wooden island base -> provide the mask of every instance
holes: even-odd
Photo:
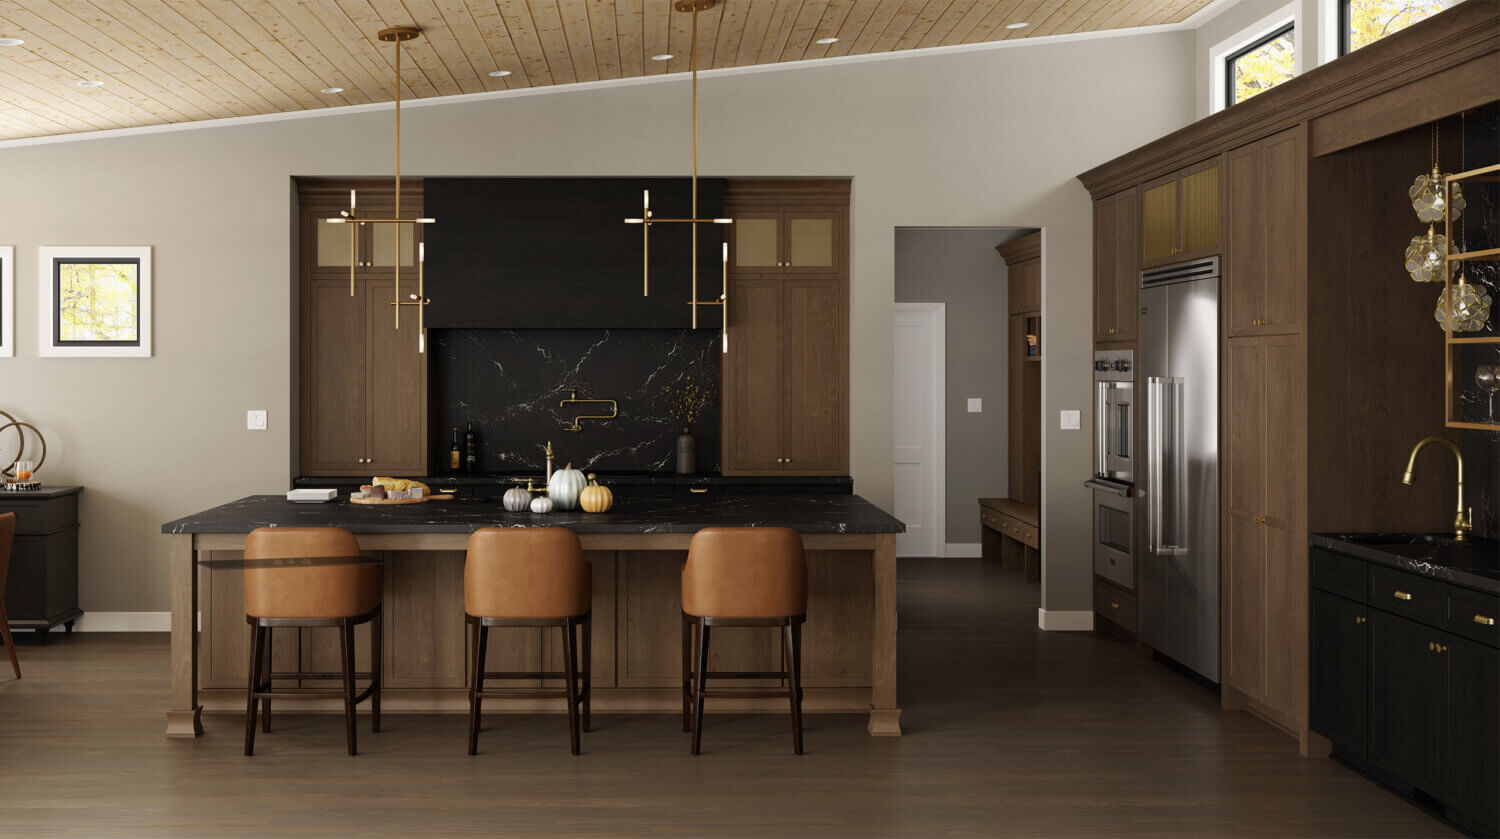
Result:
[[[870,735],[900,736],[900,710],[896,703],[896,570],[894,533],[805,534],[809,576],[809,608],[803,635],[804,710],[813,713],[868,713]],[[599,713],[681,713],[680,569],[691,534],[580,533],[593,576],[593,709]],[[471,657],[463,614],[464,533],[359,533],[362,551],[384,560],[383,713],[465,713]],[[172,594],[171,698],[166,735],[191,739],[202,733],[201,712],[243,714],[250,639],[243,605],[242,533],[177,533],[172,535]],[[491,632],[486,669],[499,671],[558,670],[562,664],[556,629],[516,628]],[[754,628],[725,628],[715,632],[712,669],[768,671],[782,667],[779,634]],[[335,629],[305,628],[276,630],[272,643],[275,668],[337,671],[339,647]],[[709,711],[785,713],[785,697],[713,699]],[[564,713],[561,702],[520,699],[485,703],[486,713]],[[277,700],[277,711],[342,713],[340,699]],[[368,669],[369,624],[356,629],[357,667]],[[201,610],[201,631],[194,628],[195,603]],[[305,680],[303,686],[328,687],[331,683]]]

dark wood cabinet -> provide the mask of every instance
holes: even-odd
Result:
[[[1228,336],[1299,333],[1304,328],[1306,291],[1300,280],[1306,260],[1306,134],[1297,127],[1226,153],[1226,239],[1224,251],[1224,321]]]
[[[1095,238],[1094,295],[1094,338],[1097,343],[1134,342],[1137,338],[1139,270],[1139,199],[1134,188],[1115,195],[1097,200],[1094,209]]]
[[[1366,753],[1369,695],[1370,631],[1367,606],[1323,591],[1313,590],[1310,596],[1309,636],[1313,639],[1310,649],[1310,728],[1362,758]]]
[[[1147,267],[1219,253],[1221,215],[1218,159],[1214,158],[1142,185],[1140,191],[1141,267]]]
[[[1430,795],[1441,798],[1443,786],[1443,745],[1446,732],[1447,661],[1436,648],[1442,634],[1428,627],[1375,609],[1370,614],[1369,689],[1370,693],[1368,755],[1371,763]]]
[[[358,235],[352,296],[349,271],[348,226],[322,222],[347,206],[350,185],[358,186],[360,210],[367,215],[388,215],[395,210],[391,183],[317,182],[301,184],[302,256],[299,329],[300,473],[319,476],[426,473],[427,405],[426,355],[419,351],[420,333],[414,309],[402,306],[400,329],[396,325],[396,268],[399,260],[401,300],[417,291],[417,264],[412,248],[420,239],[414,232],[389,225],[366,225]],[[403,187],[403,216],[422,213],[421,190]]]
[[[1494,833],[1500,823],[1500,699],[1500,655],[1496,649],[1448,635],[1443,656],[1447,665],[1446,749],[1445,798],[1449,818],[1477,832]]]
[[[16,530],[4,596],[5,609],[12,629],[34,629],[45,639],[48,630],[61,623],[71,632],[75,620],[83,614],[78,601],[78,558],[79,498],[83,487],[59,486],[28,492],[0,492],[0,513],[15,513]]]
[[[1496,833],[1500,823],[1500,648],[1445,631],[1456,613],[1471,620],[1475,606],[1494,612],[1500,598],[1435,579],[1313,548],[1309,624],[1311,729],[1332,740],[1334,754],[1408,795],[1418,792],[1445,807],[1448,819],[1482,836]],[[1388,597],[1392,586],[1412,596],[1411,601]]]
[[[730,229],[729,334],[722,366],[722,472],[727,475],[788,474],[839,475],[848,473],[848,374],[847,181],[759,180],[731,180],[726,195],[726,213],[736,220]]]

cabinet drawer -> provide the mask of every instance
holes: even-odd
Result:
[[[1369,586],[1367,578],[1369,565],[1365,561],[1344,556],[1317,548],[1311,548],[1310,586],[1362,603],[1366,601]]]
[[[1491,647],[1500,647],[1500,627],[1496,626],[1500,618],[1500,597],[1455,586],[1446,586],[1448,591],[1446,628],[1452,633],[1466,637]]]
[[[1433,626],[1444,624],[1447,613],[1445,585],[1438,581],[1380,566],[1372,566],[1370,570],[1370,585],[1369,604],[1376,608]]]
[[[0,499],[0,513],[13,512],[16,516],[16,534],[47,534],[78,524],[78,495],[72,495],[48,499],[29,499],[10,497],[12,493],[5,493]]]
[[[1094,612],[1133,634],[1137,631],[1137,600],[1135,595],[1127,593],[1108,583],[1096,578],[1094,582]]]

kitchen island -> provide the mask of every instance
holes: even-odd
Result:
[[[681,709],[680,567],[693,532],[708,526],[786,526],[801,532],[807,550],[809,606],[803,637],[804,711],[868,714],[871,735],[900,735],[896,685],[897,614],[895,540],[903,523],[856,495],[704,495],[619,499],[608,513],[509,513],[492,501],[462,500],[391,506],[353,505],[344,498],[325,504],[294,504],[279,496],[250,496],[162,525],[171,542],[171,688],[166,736],[189,739],[201,734],[201,712],[243,713],[250,642],[243,607],[242,555],[247,533],[259,527],[328,526],[345,528],[356,534],[363,552],[384,562],[383,710],[396,713],[465,713],[470,655],[462,604],[464,552],[469,534],[483,526],[566,527],[578,533],[593,573],[594,710],[601,713],[679,713]],[[533,627],[491,634],[486,670],[557,670],[562,654],[554,633]],[[726,628],[712,649],[712,669],[769,671],[780,668],[780,637],[750,628]],[[337,635],[325,627],[278,633],[272,650],[277,667],[331,671],[338,655]],[[725,698],[713,703],[715,712],[785,712],[785,698]],[[493,703],[497,712],[562,712],[557,703],[521,699]],[[281,700],[289,711],[342,711],[338,699]],[[358,655],[367,657],[369,624],[359,628]]]

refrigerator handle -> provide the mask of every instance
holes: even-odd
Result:
[[[1187,464],[1184,450],[1182,402],[1181,393],[1184,382],[1180,377],[1149,377],[1148,382],[1148,478],[1148,549],[1153,555],[1174,556],[1186,554],[1186,498],[1185,493]],[[1166,530],[1169,509],[1173,533],[1170,542]]]

